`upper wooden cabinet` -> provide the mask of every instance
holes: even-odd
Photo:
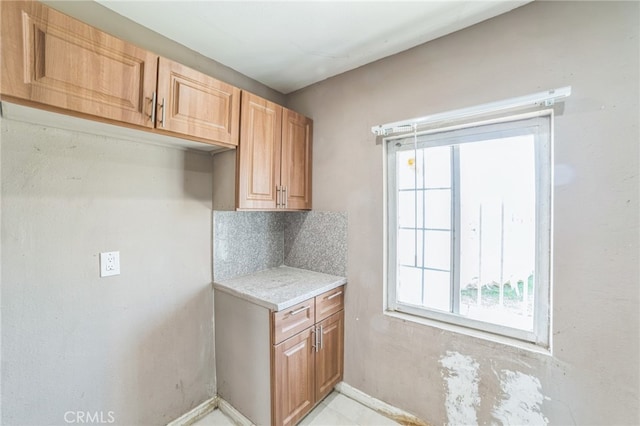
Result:
[[[244,90],[242,96],[240,136],[237,158],[237,187],[236,208],[241,209],[278,210],[282,209],[297,210],[310,210],[311,204],[312,120]]]
[[[159,110],[157,120],[159,129],[205,139],[209,139],[232,145],[237,145],[239,131],[240,89],[165,58],[160,58],[158,69],[158,90],[157,101]]]
[[[282,107],[243,90],[242,95],[240,137],[237,155],[237,208],[242,209],[275,209],[279,203],[280,189],[281,140],[282,130]]]
[[[282,197],[284,201],[284,208],[302,210],[311,209],[311,168],[312,160],[311,156],[312,142],[312,120],[291,110],[283,108],[283,123],[281,153],[281,186],[284,187]]]
[[[204,74],[164,58],[116,38],[36,2],[26,1],[1,1],[0,5],[2,22],[0,46],[2,54],[2,76],[0,82],[0,95],[6,100],[116,124],[139,128],[202,142],[231,147],[238,144],[239,126],[240,90]]]
[[[157,55],[125,42],[36,2],[25,2],[1,1],[2,39],[1,43],[2,65],[1,91],[3,99],[31,102],[145,127],[154,127],[151,118],[153,93],[156,89]]]

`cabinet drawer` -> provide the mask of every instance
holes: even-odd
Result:
[[[315,297],[316,322],[318,322],[343,309],[344,309],[344,285],[317,296]]]
[[[315,321],[315,310],[314,299],[310,299],[282,311],[272,313],[273,317],[273,344],[277,344],[305,329],[314,325]]]

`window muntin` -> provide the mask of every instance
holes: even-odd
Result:
[[[470,327],[548,346],[551,206],[551,114],[546,112],[534,118],[510,118],[498,123],[473,125],[452,131],[431,131],[402,138],[387,138],[388,272],[387,309]]]

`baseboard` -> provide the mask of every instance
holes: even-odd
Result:
[[[377,412],[403,425],[414,426],[430,426],[426,422],[407,412],[375,398],[351,386],[344,382],[341,382],[336,385],[335,390]]]
[[[230,404],[225,400],[221,398],[218,398],[218,409],[223,413],[229,417],[236,425],[241,426],[254,426],[252,422],[238,411]]]
[[[412,426],[430,426],[426,422],[407,412],[375,398],[343,382],[336,384],[335,390],[344,395],[385,416],[390,418],[403,425]],[[230,404],[219,396],[215,396],[199,405],[183,415],[167,424],[167,426],[187,426],[191,425],[217,408],[232,420],[236,425],[243,426],[254,426],[252,422],[238,411]]]
[[[216,396],[212,398],[205,401],[188,412],[168,423],[167,426],[187,426],[191,425],[208,414],[214,410],[219,407],[220,398]]]

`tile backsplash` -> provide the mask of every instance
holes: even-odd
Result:
[[[347,214],[339,212],[251,212],[213,211],[213,270],[214,280],[223,280],[269,268],[283,265],[336,275],[346,276],[347,255]]]
[[[297,212],[287,214],[286,219],[287,223],[284,229],[284,265],[341,276],[346,276],[347,242],[347,213],[343,213],[310,211],[312,212]]]
[[[284,221],[276,214],[269,212],[251,212],[213,211],[213,240],[214,244],[213,257],[213,270],[214,280],[222,280],[282,265],[284,254]]]

